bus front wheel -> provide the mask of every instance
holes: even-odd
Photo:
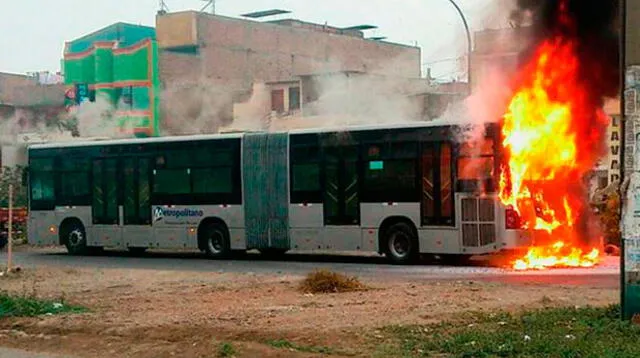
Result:
[[[71,221],[62,226],[61,234],[65,245],[69,254],[74,255],[82,255],[87,253],[87,249],[86,232],[84,226],[79,222],[75,221]]]
[[[201,245],[209,258],[226,258],[231,254],[229,235],[226,227],[218,223],[211,223],[206,225],[203,229],[200,240],[202,240]]]
[[[414,229],[406,223],[398,222],[388,227],[384,233],[384,241],[386,257],[394,264],[408,264],[414,262],[418,257],[418,239]]]

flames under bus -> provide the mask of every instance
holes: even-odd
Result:
[[[29,241],[41,245],[65,245],[72,255],[105,248],[128,249],[135,252],[150,249],[198,249],[213,257],[226,257],[235,251],[256,249],[264,253],[282,253],[289,251],[379,252],[395,263],[410,263],[422,253],[462,257],[517,248],[529,243],[520,229],[514,212],[505,209],[496,197],[498,126],[486,125],[484,139],[473,143],[458,142],[460,127],[423,123],[398,126],[360,127],[338,130],[301,130],[284,133],[245,133],[32,145],[29,149]]]

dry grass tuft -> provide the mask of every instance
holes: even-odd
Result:
[[[338,293],[360,291],[365,290],[368,288],[355,277],[351,277],[338,273],[327,270],[316,270],[316,271],[309,273],[305,279],[301,283],[300,290],[305,293]]]

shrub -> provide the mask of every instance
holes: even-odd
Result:
[[[359,281],[356,277],[351,277],[338,273],[326,270],[316,270],[316,271],[309,273],[300,286],[300,290],[305,293],[334,293],[349,292],[365,290],[366,286]]]

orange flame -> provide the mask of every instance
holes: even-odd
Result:
[[[531,61],[522,69],[519,85],[508,106],[507,112],[504,116],[502,130],[505,161],[501,171],[499,197],[503,204],[513,207],[520,216],[523,228],[534,233],[534,245],[524,257],[514,262],[513,267],[518,270],[554,267],[588,267],[599,263],[600,251],[583,242],[589,234],[584,226],[590,214],[586,202],[587,192],[582,177],[593,168],[603,148],[603,139],[608,120],[600,108],[593,105],[587,85],[580,81],[579,66],[576,45],[571,41],[561,37],[552,37],[541,43]]]

